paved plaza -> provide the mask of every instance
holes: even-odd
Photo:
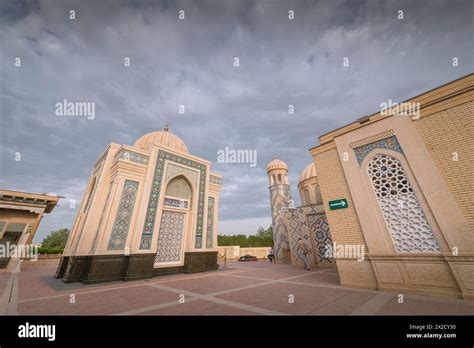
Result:
[[[20,273],[0,273],[0,292],[2,314],[19,315],[234,315],[355,315],[390,314],[394,315],[429,314],[433,315],[462,314],[474,314],[474,302],[470,301],[410,295],[405,295],[403,304],[398,303],[398,294],[340,287],[336,269],[313,269],[309,272],[294,266],[259,261],[241,263],[235,262],[229,263],[225,269],[204,273],[171,275],[145,280],[84,285],[79,283],[65,284],[53,277],[56,266],[23,266]]]

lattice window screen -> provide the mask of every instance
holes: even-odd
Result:
[[[396,159],[388,155],[378,154],[370,161],[368,168],[368,174],[376,195],[383,215],[395,245],[397,252],[435,252],[439,251],[439,246],[436,240],[431,227],[421,206],[414,192],[407,176],[400,162]]]

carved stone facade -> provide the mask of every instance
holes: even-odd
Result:
[[[341,285],[353,287],[385,290],[401,293],[425,294],[468,299],[474,299],[474,231],[474,188],[471,174],[474,161],[474,126],[473,99],[474,73],[402,102],[419,106],[417,115],[407,116],[378,112],[319,137],[319,145],[310,150],[317,171],[323,201],[328,202],[343,198],[348,202],[345,209],[327,210],[326,215],[334,242],[339,245],[361,245],[365,251],[364,259],[336,259]]]
[[[84,197],[65,249],[64,255],[58,268],[56,276],[66,282],[80,281],[85,283],[124,279],[136,279],[179,272],[194,272],[217,268],[217,237],[218,201],[222,180],[219,174],[211,172],[210,162],[189,154],[185,143],[165,127],[164,131],[146,134],[136,141],[133,146],[111,144],[97,160],[88,183]]]

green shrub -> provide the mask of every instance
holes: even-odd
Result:
[[[63,248],[53,247],[42,247],[38,248],[38,253],[41,254],[60,254],[63,252]]]

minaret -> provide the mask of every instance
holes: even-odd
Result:
[[[274,159],[266,166],[270,184],[269,188],[270,192],[272,220],[272,225],[275,257],[276,261],[283,261],[283,248],[289,248],[288,237],[288,233],[286,225],[285,212],[285,208],[293,207],[293,202],[291,198],[291,193],[288,176],[288,166],[283,160]]]

